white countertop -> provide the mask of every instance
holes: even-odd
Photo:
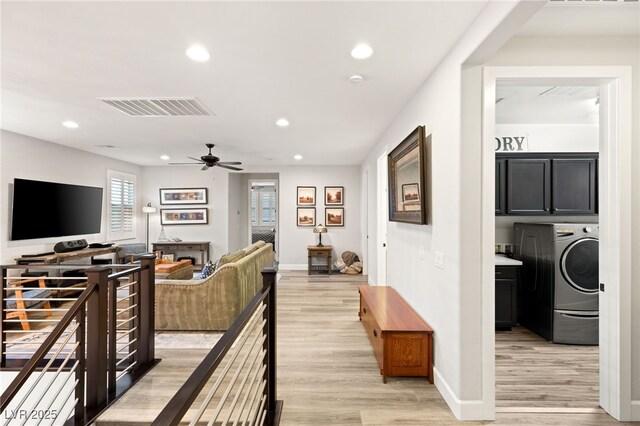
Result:
[[[522,262],[518,260],[506,257],[505,255],[497,254],[495,256],[495,265],[498,266],[518,266],[522,265]]]

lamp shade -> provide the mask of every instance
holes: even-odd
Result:
[[[324,226],[322,224],[318,224],[313,230],[314,233],[327,233],[328,229]]]
[[[154,213],[157,211],[157,208],[151,206],[151,203],[149,203],[145,206],[143,206],[142,211],[147,214]]]

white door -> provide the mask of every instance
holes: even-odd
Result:
[[[387,232],[388,210],[388,173],[387,152],[385,151],[378,157],[377,164],[377,184],[378,189],[377,193],[378,197],[377,222],[378,226],[376,251],[377,253],[377,268],[376,285],[387,285]]]
[[[368,267],[369,259],[368,255],[369,233],[369,207],[368,203],[369,198],[368,189],[369,169],[367,168],[363,171],[362,178],[362,192],[363,196],[362,203],[362,225],[363,223],[362,232],[363,237],[362,240],[362,253],[363,271],[363,275],[368,275]]]

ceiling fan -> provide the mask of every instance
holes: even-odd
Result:
[[[234,167],[234,165],[241,165],[241,162],[220,162],[220,158],[216,156],[212,155],[212,151],[214,144],[208,143],[205,145],[209,148],[209,153],[200,157],[200,159],[192,157],[187,157],[194,160],[197,162],[182,163],[184,162],[172,162],[168,164],[172,165],[195,164],[203,164],[202,170],[206,170],[210,167],[216,166],[232,170],[239,171],[243,170],[242,168]]]

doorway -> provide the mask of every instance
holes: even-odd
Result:
[[[279,243],[278,232],[278,181],[274,179],[248,179],[248,228],[250,232],[248,234],[249,239],[248,244],[251,244],[261,240],[272,244],[277,257]]]
[[[484,198],[482,208],[483,214],[481,235],[483,264],[482,282],[484,294],[494,294],[495,274],[493,263],[495,247],[495,217],[492,211],[495,206],[495,154],[493,141],[495,136],[496,85],[501,82],[520,82],[529,84],[565,85],[578,83],[598,86],[600,91],[599,192],[599,226],[600,230],[599,261],[607,268],[600,268],[599,277],[606,290],[599,293],[600,328],[599,387],[599,404],[607,413],[620,420],[631,419],[631,317],[630,282],[631,260],[629,254],[631,242],[629,233],[624,231],[631,227],[629,198],[631,193],[630,177],[631,165],[631,71],[629,67],[488,67],[484,69],[483,84],[483,162],[482,191]],[[495,314],[495,297],[483,302],[483,353],[495,357],[495,334],[493,321]],[[486,361],[483,365],[483,376],[486,384],[495,386],[495,366]],[[491,390],[486,395],[491,399]]]
[[[497,80],[495,126],[496,209],[495,222],[496,278],[495,283],[496,319],[496,412],[553,412],[570,409],[572,413],[603,413],[599,405],[598,266],[598,186],[597,165],[599,149],[599,85],[566,82],[561,85]]]

